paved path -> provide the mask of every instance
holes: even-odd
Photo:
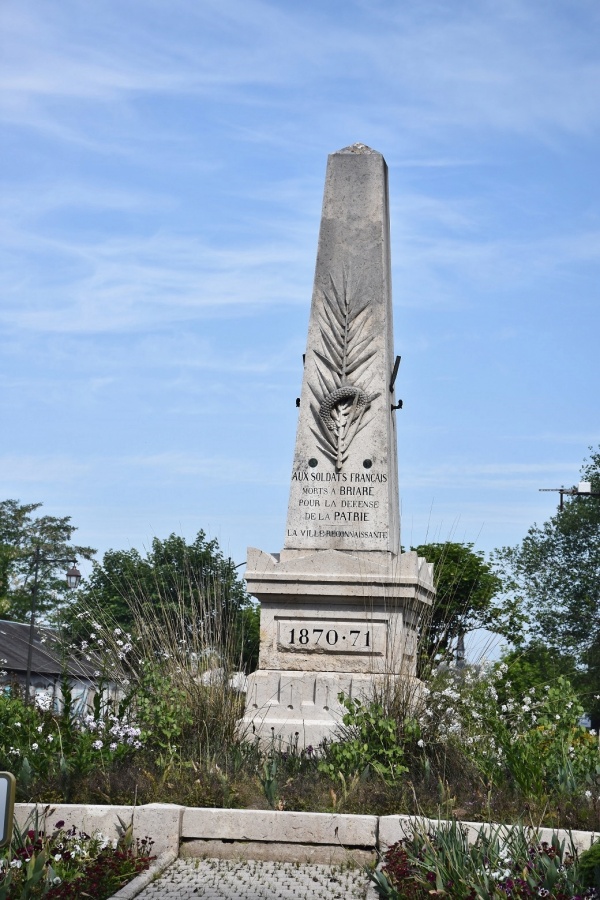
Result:
[[[209,900],[365,900],[367,887],[365,876],[361,869],[350,869],[346,867],[253,861],[237,861],[210,859],[178,859],[158,880],[144,889],[138,896],[138,900],[159,900],[171,898],[179,900],[195,900],[200,897]]]

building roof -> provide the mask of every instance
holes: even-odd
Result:
[[[66,659],[56,630],[38,625],[34,630],[31,672],[36,675],[59,676],[66,670],[70,676],[88,680],[94,678],[94,668],[89,663],[71,656]],[[30,628],[29,624],[0,620],[0,668],[15,673],[26,673],[27,663]]]

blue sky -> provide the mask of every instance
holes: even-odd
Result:
[[[279,551],[283,542],[287,499],[327,153],[359,140],[384,153],[389,167],[396,350],[404,358],[396,387],[406,406],[398,415],[403,541],[468,540],[485,550],[519,541],[529,525],[554,513],[556,497],[537,488],[574,484],[588,447],[600,443],[598,353],[600,249],[600,6],[595,0],[466,2],[366,0],[217,0],[60,0],[4,0],[0,9],[2,146],[0,318],[0,496],[42,503],[47,514],[72,516],[79,541],[104,549],[148,546],[153,537],[207,531],[237,563],[248,545]]]

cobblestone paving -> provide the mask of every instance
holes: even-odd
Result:
[[[195,900],[200,897],[209,900],[339,900],[365,900],[367,885],[362,869],[276,862],[184,859],[178,859],[160,878],[142,891],[138,896],[138,900],[161,900],[165,898],[177,898],[181,900]]]

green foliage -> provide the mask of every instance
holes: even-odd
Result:
[[[578,724],[583,710],[576,693],[567,679],[561,675],[555,682],[522,694],[514,692],[506,665],[502,663],[488,671],[478,672],[471,669],[445,672],[428,694],[421,720],[422,733],[426,742],[453,741],[491,783],[515,785],[524,797],[541,799],[561,793],[574,794],[584,791],[590,773],[594,773],[600,761],[597,740]]]
[[[451,648],[459,636],[479,628],[486,628],[511,640],[518,634],[522,621],[518,602],[514,600],[507,604],[494,603],[494,599],[502,590],[502,582],[485,560],[483,551],[473,551],[473,544],[449,542],[425,544],[410,548],[434,565],[434,577],[437,593],[433,609],[421,642],[420,654],[423,660],[447,657]]]
[[[76,527],[70,524],[70,517],[35,516],[31,515],[43,504],[21,504],[16,500],[0,501],[0,616],[21,622],[28,621],[32,598],[31,594],[35,573],[37,550],[39,563],[38,567],[37,608],[40,615],[51,618],[65,601],[67,590],[65,572],[70,561],[79,558],[90,559],[96,551],[91,548],[71,544],[71,539]]]
[[[375,772],[385,783],[393,783],[409,770],[404,763],[404,749],[398,741],[396,720],[385,715],[383,708],[379,703],[364,703],[359,700],[346,697],[342,692],[338,698],[346,710],[342,720],[344,728],[340,729],[343,739],[327,744],[324,758],[319,764],[319,770],[333,778],[337,778],[339,772],[345,777],[352,776],[368,768]]]
[[[541,525],[532,525],[520,545],[495,551],[494,560],[502,577],[511,602],[522,603],[528,616],[529,626],[520,643],[526,640],[543,644],[565,657],[573,657],[578,668],[577,682],[590,693],[586,708],[600,722],[600,701],[591,702],[594,695],[600,695],[600,497],[565,497],[564,509],[557,512]],[[593,491],[600,492],[600,450],[595,450],[582,468],[581,477],[591,482]]]
[[[532,688],[539,689],[546,685],[556,683],[559,677],[564,676],[572,685],[579,679],[575,661],[573,657],[562,654],[539,641],[535,641],[522,648],[517,648],[503,653],[502,661],[508,668],[506,677],[511,686],[510,693],[513,698],[523,696]],[[510,697],[505,695],[500,691],[500,702],[506,702]]]
[[[156,664],[146,661],[136,679],[136,687],[132,699],[136,712],[136,718],[142,727],[142,739],[148,741],[166,758],[170,758],[177,753],[181,745],[185,730],[193,723],[192,711],[185,691],[175,683]]]
[[[586,886],[600,888],[600,841],[596,841],[589,849],[581,853],[579,860],[579,867],[582,878],[582,883]]]
[[[41,709],[36,705],[25,704],[20,696],[3,693],[0,697],[0,732],[3,737],[0,747],[0,770],[12,771],[17,779],[17,791],[20,799],[30,801],[32,785],[45,781],[53,781],[61,787],[61,796],[69,803],[75,785],[99,768],[124,760],[142,746],[139,728],[132,723],[127,709],[121,720],[116,716],[111,701],[101,702],[103,687],[100,683],[95,713],[88,713],[82,718],[74,715],[68,681],[63,678],[62,687],[63,701],[60,712],[51,708]]]
[[[451,897],[455,900],[491,900],[508,896],[515,898],[544,897],[554,900],[572,900],[584,888],[574,846],[553,835],[550,843],[541,842],[535,832],[520,825],[510,827],[482,826],[474,841],[469,839],[469,833],[459,822],[441,823],[429,832],[416,823],[413,836],[391,847],[385,854],[383,872],[370,875],[380,896],[394,900],[405,898],[423,898],[433,895]]]
[[[63,822],[57,823],[53,829],[47,831],[47,817],[50,812],[47,807],[42,816],[35,812],[22,830],[15,828],[10,848],[0,850],[0,900],[37,900],[44,897],[48,900],[75,900],[92,895],[98,900],[106,900],[135,875],[147,868],[151,860],[151,848],[147,840],[133,843],[131,828],[123,825],[120,839],[111,842],[99,832],[92,836],[76,832],[74,828],[66,830]]]
[[[272,753],[265,761],[263,765],[262,775],[259,776],[262,787],[269,806],[273,809],[277,809],[279,805],[279,784],[277,775],[278,767],[278,754]]]
[[[134,629],[136,614],[142,618],[145,610],[164,616],[179,616],[182,610],[198,608],[200,601],[205,614],[203,624],[208,642],[223,643],[226,638],[234,646],[246,669],[254,669],[258,658],[258,615],[231,560],[224,557],[216,540],[208,540],[204,532],[200,531],[189,545],[181,536],[172,534],[164,540],[154,539],[150,550],[144,557],[135,549],[124,551],[110,550],[105,553],[101,564],[96,564],[90,577],[80,590],[78,605],[70,610],[69,625],[74,635],[84,637],[83,624],[76,614],[83,609],[100,609],[104,619],[128,632]]]

